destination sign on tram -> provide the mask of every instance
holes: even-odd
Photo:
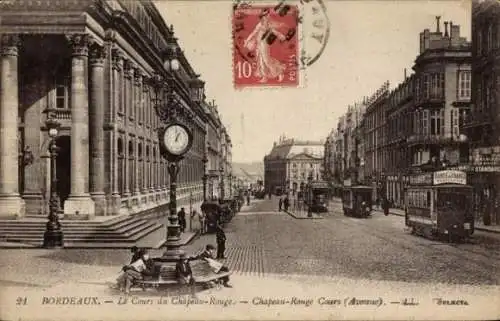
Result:
[[[434,185],[447,184],[456,184],[465,185],[466,183],[467,177],[466,172],[454,170],[442,170],[444,171],[439,171],[434,173],[434,177],[433,181]]]

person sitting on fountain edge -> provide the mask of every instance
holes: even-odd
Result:
[[[215,252],[216,248],[212,244],[208,244],[203,252],[194,258],[195,259],[200,259],[207,260],[205,259],[214,260],[215,256]],[[227,277],[222,278],[224,288],[225,287],[231,288],[232,287],[229,283],[229,276],[225,276]],[[219,272],[229,272],[229,268],[224,265],[220,268]]]

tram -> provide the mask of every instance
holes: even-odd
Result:
[[[351,216],[363,218],[366,218],[370,216],[372,211],[372,195],[373,189],[369,186],[357,184],[352,184],[351,180],[348,179],[344,181],[342,192],[342,200],[343,212],[345,216]]]
[[[405,224],[411,229],[412,233],[423,236],[427,238],[438,238],[447,237],[449,242],[456,242],[461,241],[471,236],[474,232],[474,217],[472,209],[472,187],[467,184],[467,177],[466,172],[455,170],[441,170],[437,171],[411,175],[409,185],[406,189],[405,194],[406,203]]]
[[[310,208],[311,212],[316,213],[323,213],[328,212],[329,197],[330,189],[328,185],[325,181],[321,181],[313,181],[307,185],[307,195],[309,195],[308,199],[306,199],[306,203]]]

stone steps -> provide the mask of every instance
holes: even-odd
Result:
[[[158,222],[158,218],[163,217],[166,213],[166,207],[163,206],[132,215],[121,215],[105,221],[65,220],[60,220],[64,235],[64,247],[126,247],[134,245],[136,242],[161,228],[164,228],[164,224]],[[41,246],[43,242],[43,237],[47,220],[40,218],[26,218],[19,220],[0,220],[0,240],[6,242],[11,242]]]

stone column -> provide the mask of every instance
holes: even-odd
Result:
[[[70,194],[64,205],[64,213],[68,215],[85,216],[91,217],[95,215],[95,205],[89,193],[89,128],[88,75],[88,45],[90,40],[88,35],[73,35],[67,37],[72,49],[71,90],[71,167],[72,171],[71,180],[71,189]]]
[[[106,54],[105,48],[97,45],[91,48],[90,54],[91,90],[91,99],[89,108],[90,140],[91,159],[90,166],[90,194],[95,204],[95,214],[101,216],[105,216],[107,207],[104,189],[105,185],[105,162],[104,151],[105,147],[104,126],[104,120],[105,116],[104,109],[104,62]],[[116,151],[112,151],[114,154]]]
[[[118,172],[119,162],[122,162],[118,154],[118,141],[119,137],[118,130],[118,115],[122,101],[120,98],[122,94],[121,83],[121,72],[123,68],[123,57],[120,51],[113,49],[111,53],[112,55],[112,70],[111,77],[112,99],[110,107],[111,109],[111,121],[113,125],[110,131],[110,144],[111,148],[110,152],[111,170],[110,176],[111,184],[111,194],[112,206],[107,208],[113,208],[113,214],[118,214],[121,206],[121,199],[119,181],[119,175],[123,175],[124,168],[122,167],[122,173]],[[124,155],[126,146],[122,141],[122,152]],[[123,176],[122,176],[121,180],[123,180]]]
[[[142,82],[142,76],[139,69],[137,67],[134,71],[134,78],[132,81],[132,88],[131,92],[133,93],[132,106],[131,110],[133,111],[136,127],[137,129],[140,118],[137,112],[138,108],[137,104],[139,103],[139,99],[140,95],[139,94],[141,90],[140,86]],[[142,167],[141,160],[143,157],[143,155],[139,155],[139,145],[141,145],[141,140],[137,138],[136,145],[135,172],[134,195],[138,195],[141,191],[140,181],[140,168]],[[141,153],[145,153],[144,149],[141,149]]]
[[[18,87],[18,47],[20,43],[20,38],[16,35],[11,35],[5,34],[0,36],[1,44],[0,68],[1,72],[0,79],[0,217],[22,217],[25,212],[25,204],[19,193],[18,149],[18,110],[19,106]]]
[[[124,100],[122,101],[124,114],[129,116],[130,94],[130,88],[129,84],[130,80],[133,76],[132,72],[131,64],[129,60],[124,60],[123,66],[124,68],[124,74],[122,86],[120,89],[123,93]],[[125,145],[125,161],[124,172],[125,174],[124,179],[124,183],[125,187],[124,192],[125,197],[129,197],[131,195],[130,186],[130,171],[134,170],[131,166],[129,151],[129,142],[131,138],[126,134]],[[124,117],[124,124],[128,124],[128,117]]]

